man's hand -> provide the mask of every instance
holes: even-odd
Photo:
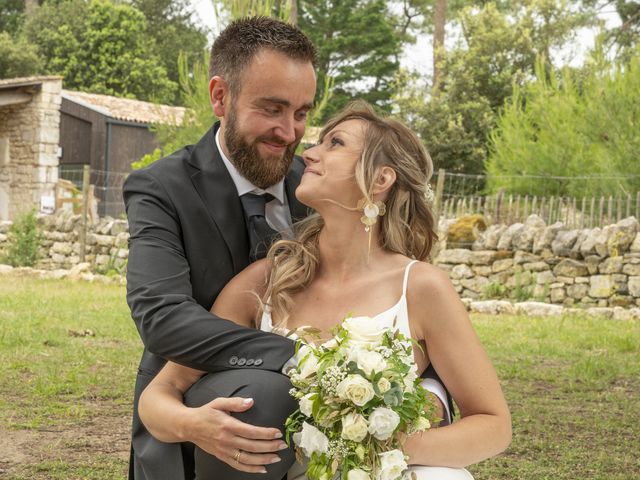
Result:
[[[280,462],[280,457],[275,453],[288,448],[287,444],[281,440],[282,434],[277,428],[267,428],[254,426],[243,422],[231,416],[230,412],[244,412],[253,406],[253,399],[235,398],[218,398],[200,407],[191,409],[191,413],[183,426],[183,436],[185,441],[189,441],[237,470],[249,473],[266,473],[265,465]]]

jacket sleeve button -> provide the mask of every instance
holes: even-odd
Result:
[[[229,364],[233,366],[235,366],[238,362],[238,357],[236,356],[232,356],[229,360]]]
[[[259,358],[257,359],[255,359],[254,364],[256,366],[260,366],[263,362],[263,360]]]
[[[237,362],[237,365],[240,366],[244,366],[246,363],[246,359],[244,358],[239,358]]]

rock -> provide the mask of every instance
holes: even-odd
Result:
[[[541,257],[524,251],[516,251],[514,257],[514,264],[520,264],[537,262],[541,260]]]
[[[511,259],[504,259],[502,260],[496,260],[492,265],[492,271],[493,273],[497,273],[505,271],[509,269],[513,266],[513,260]]]
[[[588,294],[589,288],[587,284],[582,283],[580,284],[576,284],[568,286],[566,291],[568,296],[577,300],[580,299]]]
[[[96,265],[103,266],[105,266],[109,264],[110,260],[110,256],[108,255],[101,254],[96,256],[96,260],[95,261]]]
[[[590,283],[589,296],[593,298],[607,298],[611,296],[615,291],[615,285],[611,276],[609,275],[593,275],[590,279]]]
[[[68,243],[58,242],[54,242],[51,248],[51,252],[66,256],[71,254],[73,253],[73,249],[72,245]]]
[[[601,228],[597,227],[596,228],[586,231],[585,237],[582,241],[580,247],[580,251],[581,255],[585,258],[590,255],[594,255],[596,253],[595,246],[596,240],[601,232]]]
[[[115,238],[111,236],[107,235],[93,234],[93,239],[95,243],[96,244],[101,247],[113,247]]]
[[[117,236],[121,234],[122,233],[128,233],[128,222],[124,220],[115,220],[112,225],[109,233],[113,236]]]
[[[640,253],[640,232],[638,233],[637,233],[634,240],[630,246],[629,251],[635,253]]]
[[[586,265],[582,262],[570,259],[561,260],[554,268],[553,271],[556,276],[567,276],[569,277],[584,276],[588,275],[588,269]]]
[[[534,238],[532,250],[533,254],[540,254],[543,250],[550,249],[552,242],[559,231],[563,229],[564,225],[560,222],[556,222],[556,223],[543,229],[539,230]]]
[[[474,313],[489,314],[493,315],[498,314],[515,314],[516,310],[512,303],[508,301],[494,300],[488,300],[486,301],[474,301],[470,303],[469,310]]]
[[[598,256],[602,257],[606,257],[608,254],[608,242],[611,231],[610,226],[606,226],[594,235],[594,246],[595,252]]]
[[[630,264],[625,264],[622,269],[622,272],[627,275],[634,276],[640,276],[640,264],[634,264],[628,263]]]
[[[546,223],[545,222],[541,217],[536,214],[532,214],[527,217],[527,218],[524,223],[525,226],[533,228],[541,228],[541,229],[546,227]]]
[[[574,277],[558,276],[557,275],[556,280],[557,282],[561,282],[561,283],[569,285],[574,284]]]
[[[128,248],[129,233],[125,231],[126,232],[121,232],[117,234],[116,239],[115,237],[114,245],[119,248]]]
[[[540,300],[544,300],[546,301],[549,297],[549,289],[548,285],[546,285],[536,284],[533,288],[533,297]]]
[[[578,234],[577,230],[565,230],[557,233],[557,234],[551,244],[551,249],[554,254],[560,256],[565,257],[569,256],[572,248],[577,240]]]
[[[634,217],[629,217],[621,220],[612,226],[612,234],[609,242],[608,249],[609,255],[613,256],[620,255],[628,250],[635,239],[639,230],[639,225],[638,220]]]
[[[616,307],[620,308],[633,306],[634,302],[634,298],[624,295],[614,295],[608,299],[608,305],[612,307]]]
[[[503,232],[497,245],[497,250],[510,250],[514,236],[524,228],[524,225],[521,223],[516,223],[511,225]]]
[[[466,289],[461,292],[461,296],[464,298],[473,299],[478,299],[480,298],[480,294],[476,292],[469,290]]]
[[[555,277],[551,271],[547,270],[539,273],[536,276],[536,283],[540,285],[549,284],[553,283],[555,281]]]
[[[585,258],[585,263],[587,267],[589,275],[593,275],[598,273],[598,270],[601,259],[599,256],[593,255]]]
[[[4,234],[8,233],[13,223],[10,221],[2,220],[4,221],[0,221],[0,233]]]
[[[628,290],[630,295],[637,298],[640,297],[640,276],[630,276],[628,279]]]
[[[482,234],[483,240],[483,244],[484,248],[489,250],[493,249],[493,250],[497,249],[498,243],[503,233],[506,231],[507,227],[504,225],[493,225],[488,227],[486,231]]]
[[[472,251],[465,249],[451,249],[447,250],[444,250],[440,252],[436,260],[437,263],[460,264],[467,264],[471,263]]]
[[[492,270],[490,266],[481,265],[477,265],[472,267],[472,270],[475,274],[488,277],[492,272]]]
[[[563,311],[563,307],[557,305],[553,305],[541,302],[528,301],[528,302],[515,303],[515,306],[517,313],[526,315],[537,316],[555,316],[562,315]]]
[[[566,293],[564,288],[552,288],[550,291],[550,298],[552,303],[562,303],[563,301],[566,297]]]
[[[470,267],[465,264],[460,264],[455,266],[454,266],[450,273],[450,277],[453,279],[457,279],[470,278],[474,277],[474,274]]]
[[[599,266],[599,273],[604,274],[609,274],[618,273],[622,271],[623,263],[623,256],[617,256],[615,257],[610,257],[601,262]]]
[[[545,271],[550,269],[550,267],[546,262],[540,261],[539,262],[527,263],[523,264],[523,268],[528,271],[537,272]]]
[[[536,227],[528,225],[525,223],[524,227],[514,234],[512,242],[513,247],[517,250],[528,252],[532,250],[534,238],[544,227]]]
[[[597,317],[612,318],[614,312],[613,308],[601,307],[593,307],[585,309],[585,312],[588,316]]]
[[[473,251],[470,261],[471,265],[491,265],[497,256],[497,252],[492,250],[486,250],[482,251]]]
[[[73,266],[69,272],[70,276],[74,277],[78,277],[81,273],[88,272],[91,270],[91,264],[87,262],[83,262],[77,264]]]
[[[476,277],[472,278],[467,278],[460,281],[461,285],[466,289],[478,293],[482,293],[489,283],[489,279],[485,277]]]
[[[12,272],[14,269],[14,267],[10,265],[4,264],[0,264],[0,274],[6,274]]]
[[[640,318],[640,309],[634,308],[628,309],[617,306],[613,308],[613,320],[619,320],[623,321],[632,320],[635,318]]]
[[[589,237],[590,233],[590,229],[583,229],[578,231],[578,236],[575,243],[570,252],[570,258],[579,258],[583,256],[581,253],[581,246],[584,241]]]
[[[590,281],[589,277],[575,277],[574,280],[576,284],[588,284]]]

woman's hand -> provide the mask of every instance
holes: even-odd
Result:
[[[200,407],[189,409],[190,413],[186,416],[184,425],[181,429],[184,433],[184,440],[192,442],[205,451],[238,470],[249,473],[261,473],[266,471],[263,466],[279,462],[281,458],[275,453],[288,448],[287,444],[280,439],[281,433],[278,429],[258,427],[245,423],[231,416],[230,412],[244,412],[253,406],[253,399],[235,398],[218,398]]]

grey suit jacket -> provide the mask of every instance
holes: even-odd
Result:
[[[249,245],[243,211],[235,186],[220,156],[215,143],[216,123],[195,146],[188,146],[156,162],[147,168],[133,172],[126,180],[123,191],[130,231],[127,283],[127,301],[145,348],[139,367],[135,391],[130,477],[137,480],[161,478],[178,480],[191,478],[191,467],[179,444],[165,444],[154,439],[146,430],[138,417],[137,406],[139,395],[168,359],[195,368],[213,373],[234,368],[254,368],[279,371],[294,352],[293,341],[277,335],[241,327],[208,312],[220,291],[231,278],[249,264]],[[305,167],[297,157],[285,180],[285,188],[293,220],[304,218],[308,210],[295,199],[294,191]],[[239,366],[237,359],[251,359],[250,365],[244,362]]]

